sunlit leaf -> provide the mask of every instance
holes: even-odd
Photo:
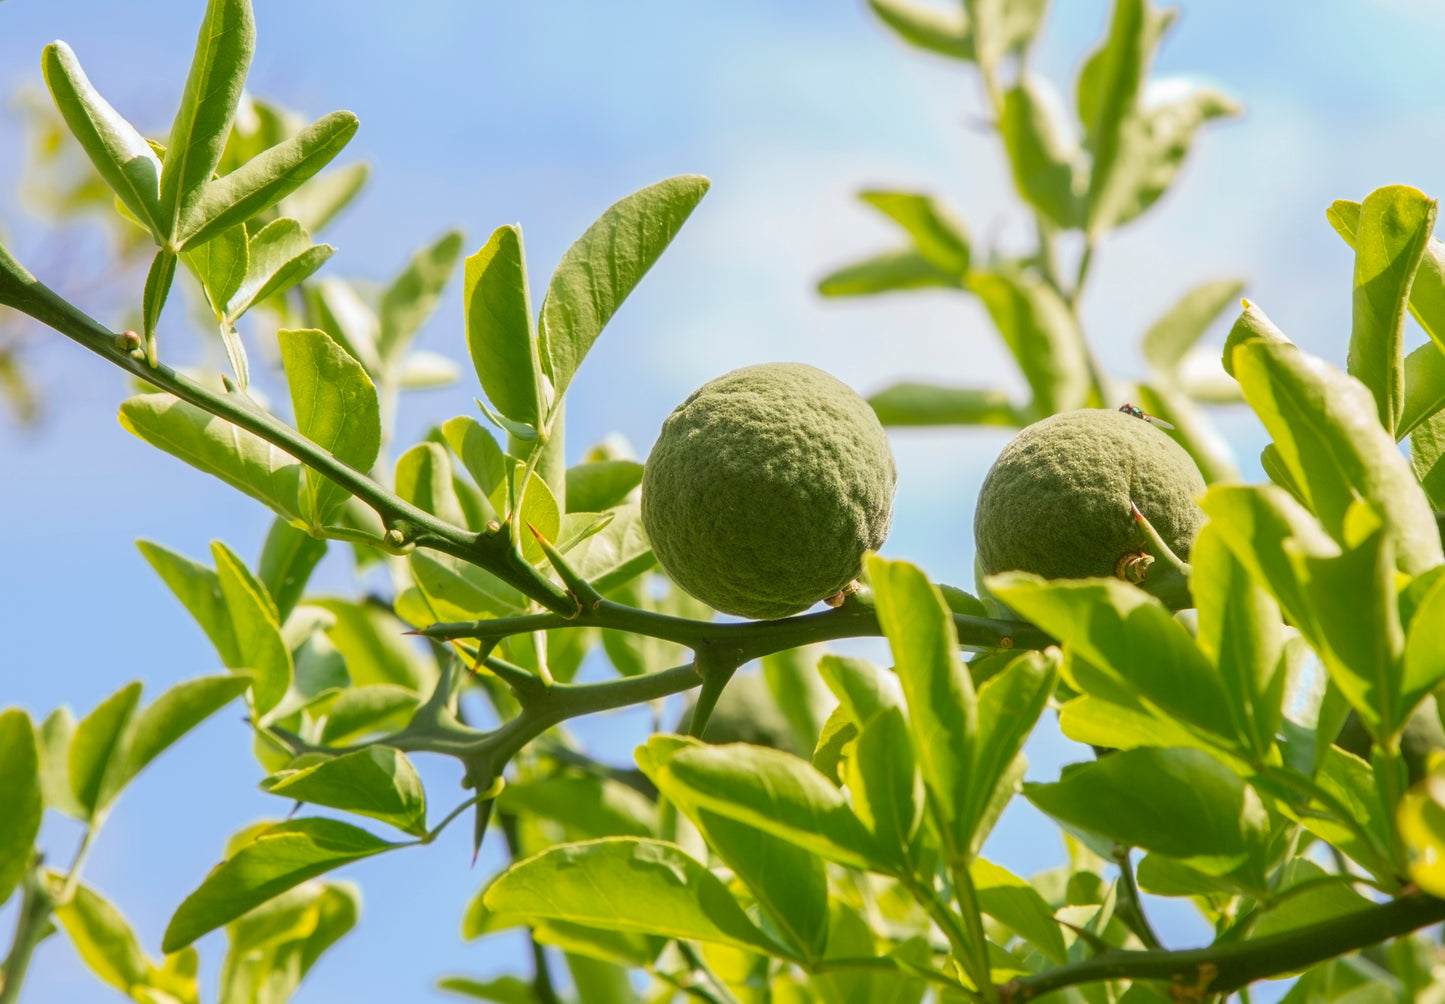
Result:
[[[265,786],[272,794],[368,816],[390,824],[414,836],[422,836],[426,831],[426,802],[420,778],[404,754],[390,747],[371,746],[294,771],[287,771],[273,777]]]
[[[620,837],[555,847],[511,866],[494,880],[481,896],[487,910],[493,915],[492,924],[499,925],[502,918],[515,918],[515,922],[530,923],[536,918],[547,918],[585,925],[734,945],[768,953],[777,953],[780,948],[748,919],[742,908],[717,878],[677,846],[654,840]]]
[[[369,471],[378,454],[382,437],[377,391],[360,363],[323,332],[315,329],[281,330],[278,335],[299,431],[344,464],[362,473]],[[325,525],[349,493],[325,476],[309,468],[305,472],[306,486],[302,501],[302,515],[314,526]]]
[[[541,309],[541,359],[556,395],[562,395],[607,322],[664,251],[710,187],[708,179],[695,175],[681,175],[657,183],[617,201],[567,250],[552,276]],[[508,413],[494,397],[494,401],[508,417],[529,420],[523,415]]]
[[[169,922],[161,947],[168,953],[181,949],[204,934],[238,918],[251,909],[308,880],[347,863],[398,847],[348,824],[321,818],[304,818],[271,825],[252,835],[209,873],[200,886],[185,899]]]
[[[40,766],[35,733],[29,716],[21,709],[9,709],[0,714],[0,803],[7,807],[0,819],[0,905],[9,898],[29,867],[44,808],[40,777]]]
[[[509,225],[496,229],[485,246],[465,262],[464,301],[468,350],[483,390],[494,407],[506,418],[537,427],[542,420],[544,408],[541,387],[541,365],[534,330],[520,227]]]

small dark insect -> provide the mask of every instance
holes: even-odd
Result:
[[[1175,429],[1172,424],[1155,416],[1148,414],[1132,403],[1126,401],[1118,410],[1122,412],[1151,423],[1163,429]]]

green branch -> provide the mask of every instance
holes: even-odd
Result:
[[[0,302],[28,314],[141,380],[257,436],[310,467],[370,506],[388,527],[404,526],[406,543],[446,553],[483,568],[550,610],[569,613],[577,607],[572,598],[528,563],[512,545],[508,532],[475,533],[440,519],[392,493],[363,473],[341,462],[316,443],[239,394],[218,394],[164,365],[151,366],[140,353],[132,355],[131,340],[110,331],[30,275],[0,247]]]
[[[16,1004],[35,949],[45,935],[47,924],[55,903],[46,886],[46,879],[40,858],[37,854],[23,881],[23,890],[11,948],[0,968],[0,1004]]]
[[[476,639],[493,643],[510,636],[541,630],[591,626],[614,629],[670,641],[696,650],[710,646],[729,650],[743,662],[779,651],[842,638],[882,636],[875,608],[863,594],[854,594],[836,609],[766,621],[730,622],[701,621],[643,610],[606,600],[571,617],[554,614],[541,614],[463,622],[435,624],[414,633],[436,640]],[[979,648],[1032,650],[1045,648],[1057,643],[1040,629],[1025,623],[957,614],[952,615],[960,644]]]
[[[1231,993],[1252,982],[1309,968],[1314,965],[1445,920],[1445,900],[1416,894],[1315,924],[1260,938],[1182,951],[1114,951],[1031,976],[1017,978],[998,988],[1003,1004],[1018,1004],[1070,986],[1117,979],[1165,981],[1200,1000],[1206,995]]]

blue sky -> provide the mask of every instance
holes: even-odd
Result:
[[[706,173],[715,186],[673,247],[617,317],[577,378],[569,405],[570,449],[617,430],[644,454],[666,412],[700,382],[734,367],[773,358],[812,361],[865,392],[906,377],[1023,388],[975,302],[942,293],[824,303],[812,288],[828,268],[887,246],[894,236],[852,199],[858,188],[883,185],[932,191],[954,203],[977,237],[1017,243],[1028,236],[996,144],[967,126],[980,101],[969,70],[903,49],[856,0],[503,4],[426,0],[397,5],[257,0],[258,44],[251,89],[310,116],[350,107],[363,124],[347,155],[372,162],[373,184],[326,238],[338,247],[331,273],[384,280],[421,244],[458,225],[473,251],[499,223],[522,222],[535,290],[570,241],[612,200],[671,173]],[[1399,181],[1440,193],[1445,149],[1437,70],[1445,16],[1425,1],[1214,2],[1184,3],[1155,71],[1212,82],[1244,103],[1245,117],[1206,130],[1180,180],[1158,209],[1101,246],[1083,314],[1100,355],[1117,375],[1138,375],[1136,340],[1151,320],[1197,282],[1234,275],[1296,342],[1339,364],[1348,338],[1351,255],[1323,219],[1328,202]],[[35,432],[0,426],[0,517],[8,531],[0,564],[0,705],[20,704],[41,716],[62,701],[82,713],[129,679],[145,679],[150,692],[217,668],[214,653],[133,549],[142,536],[199,557],[213,537],[254,556],[269,518],[259,507],[128,436],[113,419],[125,391],[120,375],[57,336],[32,340],[29,359],[49,394],[50,419]],[[259,776],[234,713],[225,713],[152,768],[122,800],[102,836],[86,878],[123,907],[153,952],[171,910],[217,859],[227,833],[278,809],[254,787]],[[433,847],[380,858],[345,873],[366,891],[364,923],[325,959],[297,1001],[424,1000],[436,975],[510,969],[517,941],[464,946],[457,933],[462,909],[489,866],[467,869],[466,835],[457,829]],[[200,0],[150,0],[142,7],[87,0],[8,0],[0,5],[0,95],[40,86],[39,49],[54,37],[68,40],[106,97],[147,131],[164,135],[183,80],[202,7]],[[901,486],[889,555],[919,561],[937,580],[971,583],[971,518],[977,486],[1006,435],[997,432],[941,431],[896,434]],[[1063,89],[1107,18],[1104,0],[1058,2],[1034,64]],[[24,1000],[113,1001],[58,938],[43,947]],[[22,261],[41,235],[15,196],[21,154],[18,120],[0,116],[0,221]],[[989,852],[1024,873],[1061,859],[1053,831],[1013,811]],[[455,389],[412,396],[401,415],[407,433],[470,408],[470,380]],[[420,343],[462,361],[460,298],[453,287]],[[1248,413],[1225,409],[1217,418],[1250,477],[1264,437]],[[636,730],[611,717],[585,727],[612,755],[625,756]],[[447,765],[423,765],[439,816],[457,792]],[[1034,747],[1034,776],[1047,777],[1072,751],[1047,737]],[[1159,908],[1179,945],[1200,934],[1179,906]],[[74,835],[54,825],[46,836],[63,861]],[[323,568],[324,588],[347,589],[344,565]],[[214,935],[201,946],[212,979],[223,947]],[[186,322],[179,300],[165,319],[172,333]]]

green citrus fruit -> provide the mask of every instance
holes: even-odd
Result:
[[[719,611],[759,620],[792,615],[841,591],[859,575],[864,552],[880,547],[889,528],[897,472],[884,430],[868,404],[847,386],[817,368],[792,362],[748,366],[708,382],[686,399],[666,421],[646,463],[641,489],[642,518],[658,562],[678,586]]]
[[[1195,500],[1206,487],[1192,458],[1165,433],[1147,421],[1117,410],[1085,409],[1050,416],[1025,428],[1005,447],[981,486],[975,518],[976,551],[984,575],[1017,569],[1053,579],[1119,575],[1120,561],[1145,549],[1145,536],[1132,515],[1131,501],[1178,556],[1186,561],[1204,516]]]

